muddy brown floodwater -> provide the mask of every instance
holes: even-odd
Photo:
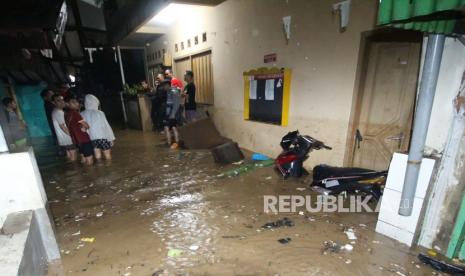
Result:
[[[311,191],[298,189],[308,187],[309,178],[283,181],[270,167],[260,169],[231,178],[217,177],[223,172],[237,165],[217,166],[208,151],[171,150],[166,148],[161,137],[151,133],[125,130],[117,132],[117,141],[111,162],[101,162],[92,167],[84,167],[79,164],[64,163],[42,149],[38,149],[38,158],[56,228],[56,232],[66,275],[298,275],[431,275],[435,273],[416,259],[418,252],[374,232],[377,214],[318,213],[294,214],[272,214],[263,212],[263,195],[309,195]],[[336,241],[343,245],[350,243],[343,231],[347,227],[352,227],[358,239],[352,243],[352,252],[321,252],[325,241]],[[271,229],[261,229],[262,224],[287,217],[294,222],[296,226]],[[289,243],[281,244],[278,239],[291,238]]]

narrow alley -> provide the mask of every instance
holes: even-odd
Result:
[[[38,158],[56,227],[59,246],[63,257],[63,264],[66,275],[393,275],[430,275],[432,270],[418,261],[416,257],[418,252],[374,232],[378,214],[321,213],[300,215],[296,214],[267,214],[263,212],[263,195],[292,194],[309,194],[309,178],[284,182],[272,168],[264,168],[234,177],[222,177],[221,173],[238,165],[217,166],[208,151],[172,151],[165,148],[163,141],[136,131],[126,130],[117,132],[119,139],[115,147],[115,158],[109,163],[99,163],[94,167],[84,168],[77,164],[63,164],[52,159],[42,159],[39,151]],[[325,242],[334,241],[343,245],[351,242],[344,233],[344,228],[354,228],[357,236],[352,252],[338,252],[324,251]],[[276,229],[262,229],[265,223],[287,217],[294,222],[295,226]],[[281,244],[277,240],[288,237],[292,240],[287,244]],[[93,242],[84,242],[83,238],[90,238]],[[180,250],[170,257],[171,250]]]
[[[465,0],[53,0],[17,0],[0,2],[0,276],[234,276],[381,275],[385,276],[465,275]]]

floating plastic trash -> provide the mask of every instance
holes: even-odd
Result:
[[[167,253],[168,257],[178,257],[182,255],[183,251],[179,249],[169,249],[168,254]]]
[[[258,153],[253,153],[251,159],[255,161],[261,161],[270,160],[271,158],[262,154]]]

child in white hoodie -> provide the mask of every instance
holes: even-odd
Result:
[[[101,159],[102,155],[102,151],[106,160],[111,160],[111,150],[115,137],[111,127],[108,122],[105,115],[99,108],[100,103],[97,97],[93,96],[95,95],[87,94],[84,101],[85,110],[80,113],[83,118],[89,125],[88,133],[92,141],[94,148],[94,155],[97,160]]]

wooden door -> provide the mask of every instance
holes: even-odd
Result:
[[[356,138],[353,147],[352,160],[353,166],[379,170],[387,169],[394,152],[408,151],[417,84],[420,52],[420,43],[374,42],[370,44],[367,67],[364,84],[362,84],[358,115],[355,119],[355,131],[354,136],[363,139],[361,140]]]
[[[191,68],[191,62],[190,57],[186,57],[188,58],[178,59],[180,60],[175,60],[174,76],[178,79],[184,83],[184,76],[186,71],[189,70],[190,72]]]
[[[192,70],[194,74],[194,82],[196,86],[196,101],[200,103],[207,104],[214,104],[213,83],[212,68],[211,55],[211,51],[207,52],[192,56]]]

